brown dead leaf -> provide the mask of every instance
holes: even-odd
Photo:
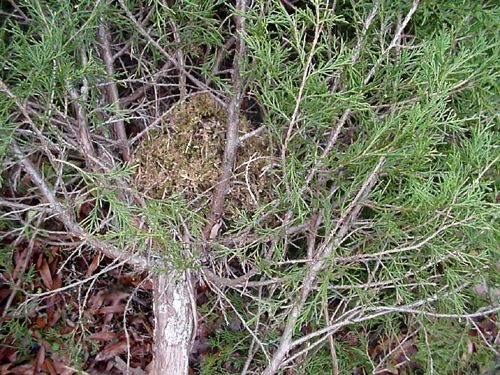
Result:
[[[45,316],[38,316],[35,321],[35,327],[38,329],[43,329],[45,328],[47,324],[47,320]]]
[[[150,336],[153,336],[154,332],[153,328],[151,325],[144,317],[137,316],[132,319],[132,324],[135,325],[142,325],[146,331],[147,331]]]
[[[16,280],[18,279],[19,275],[25,267],[25,265],[29,260],[25,259],[28,255],[28,249],[24,249],[20,251],[15,253],[14,257],[15,261],[15,267],[12,274],[12,278]]]
[[[73,331],[75,329],[69,326],[66,326],[59,329],[59,333],[62,335],[67,334]]]
[[[104,301],[104,295],[102,291],[99,291],[97,294],[91,297],[88,304],[90,308],[97,309],[103,305]]]
[[[51,273],[48,265],[45,259],[42,259],[40,267],[38,270],[43,282],[47,289],[52,290],[53,281]]]
[[[127,342],[126,340],[122,340],[114,344],[108,346],[103,350],[99,353],[98,353],[96,357],[96,361],[103,361],[108,360],[126,351],[127,347]]]
[[[145,371],[140,368],[133,368],[131,367],[127,368],[127,363],[117,356],[114,359],[115,362],[114,367],[121,371],[123,374],[128,373],[130,373],[130,375],[145,375],[146,373]]]
[[[4,300],[5,298],[9,297],[11,293],[11,289],[10,289],[6,287],[2,287],[1,289],[0,287],[0,302]]]
[[[115,305],[119,303],[123,300],[127,299],[129,297],[130,293],[123,292],[117,291],[113,291],[108,294],[107,294],[105,298],[107,302],[108,301],[113,305]]]
[[[60,274],[56,273],[54,279],[53,278],[52,290],[60,288],[62,285],[62,276]]]
[[[39,270],[41,268],[43,259],[43,255],[44,254],[40,253],[37,258],[36,261],[35,265],[37,270]]]
[[[57,375],[57,372],[51,359],[46,357],[44,362],[42,366],[42,368],[45,372],[50,374],[51,375]]]
[[[57,375],[72,375],[77,373],[77,371],[73,369],[63,362],[54,357],[54,354],[52,357],[52,363]]]
[[[123,313],[125,310],[125,304],[119,304],[121,305],[110,306],[106,306],[95,310],[95,314],[106,314]]]
[[[92,210],[95,205],[95,201],[93,201],[83,202],[77,214],[79,220],[82,220],[88,216]]]
[[[60,247],[58,246],[51,246],[50,249],[50,251],[52,259],[55,259],[57,256],[60,249]]]
[[[100,253],[96,253],[98,254],[95,254],[91,263],[86,273],[86,276],[89,277],[92,275],[99,265],[100,263],[101,254]]]
[[[18,357],[18,352],[14,345],[14,341],[11,337],[7,337],[3,343],[3,345],[0,345],[0,361],[4,363],[9,363],[13,364],[17,361]],[[1,372],[0,370],[0,374],[3,374],[2,370]]]
[[[118,336],[118,334],[114,332],[106,331],[102,331],[90,335],[89,337],[91,340],[102,341],[108,341],[116,339]]]
[[[8,374],[17,375],[21,375],[32,374],[33,372],[34,366],[32,362],[28,363],[22,364],[11,369],[10,370],[8,373]]]
[[[132,357],[144,357],[151,353],[151,349],[149,345],[145,344],[140,344],[142,345],[133,345],[135,346],[131,349],[131,353]]]
[[[0,374],[9,374],[10,372],[10,368],[11,368],[13,364],[11,363],[6,363],[8,364],[0,365]]]
[[[39,370],[44,362],[45,360],[45,346],[42,344],[41,344],[37,354],[34,366],[33,373],[35,375],[39,372]]]
[[[61,316],[61,312],[59,310],[51,309],[52,310],[48,311],[48,324],[50,327],[54,327],[57,323],[59,320]]]

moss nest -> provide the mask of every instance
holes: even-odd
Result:
[[[224,152],[227,111],[207,94],[197,94],[174,108],[169,116],[164,119],[161,129],[152,130],[140,143],[134,152],[135,166],[135,181],[137,188],[151,198],[162,199],[178,193],[186,199],[193,200],[204,194],[208,194],[218,181]],[[267,151],[266,143],[262,137],[257,136],[249,139],[239,148],[235,170],[235,174],[227,200],[227,212],[233,214],[238,210],[252,211],[260,204],[268,200],[272,185],[272,178],[268,172],[273,160]],[[243,118],[240,124],[240,133],[249,132],[249,122]],[[195,201],[202,203],[203,199]]]

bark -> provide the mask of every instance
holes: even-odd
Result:
[[[192,298],[193,292],[187,271],[181,274],[175,271],[171,271],[154,276],[153,305],[154,303],[155,327],[154,338],[155,346],[154,375],[164,374],[187,375],[189,370],[189,356],[191,349],[191,341],[194,324],[194,312],[192,306]]]

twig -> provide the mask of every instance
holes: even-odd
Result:
[[[31,210],[40,212],[45,213],[53,213],[53,212],[50,207],[49,208],[47,204],[39,204],[35,206],[25,204],[21,203],[15,202],[1,198],[0,199],[0,206],[4,207],[8,207],[20,210],[15,212],[18,212],[31,211]],[[4,214],[0,216],[1,219],[4,215],[8,214]],[[8,212],[12,214],[12,211]]]
[[[424,325],[423,329],[425,341],[428,352],[428,358],[430,370],[429,373],[430,375],[434,375],[434,366],[432,356],[430,349],[430,346],[428,338],[428,333]]]
[[[104,63],[108,81],[107,87],[108,99],[108,103],[113,106],[118,117],[113,126],[114,133],[116,138],[120,143],[122,157],[124,161],[131,161],[131,153],[126,134],[125,125],[120,113],[120,99],[117,87],[114,81],[114,68],[113,66],[114,62],[110,45],[110,39],[108,27],[106,21],[102,15],[98,30],[98,37],[101,48],[101,57]]]
[[[365,85],[369,83],[375,73],[376,70],[382,61],[385,57],[392,49],[396,47],[401,39],[402,34],[404,30],[408,24],[417,8],[420,0],[413,0],[412,6],[408,12],[405,18],[399,26],[390,44],[379,56],[376,62],[370,70],[368,74],[365,78],[363,82]]]
[[[247,324],[246,322],[238,311],[230,300],[220,289],[215,286],[214,288],[215,288],[218,293],[229,305],[233,310],[235,314],[240,320],[245,328],[257,343],[259,345],[267,360],[270,361],[270,358],[265,347],[261,341]]]
[[[147,276],[136,286],[130,294],[129,298],[128,298],[123,312],[123,316],[122,320],[127,346],[127,352],[126,371],[126,375],[130,374],[130,364],[132,356],[131,355],[130,345],[131,345],[130,335],[127,328],[127,322],[126,318],[127,316],[127,312],[134,297],[137,292],[146,282],[150,280],[150,276]]]
[[[123,0],[118,0],[118,1],[128,17],[136,27],[141,34],[163,55],[178,69],[182,71],[183,74],[202,90],[208,90],[216,101],[224,107],[226,103],[221,99],[213,94],[213,90],[204,83],[198,79],[189,72],[179,65],[178,61],[173,57],[154,39],[150,35],[144,28],[137,20],[133,15]]]
[[[353,64],[357,62],[359,58],[364,44],[366,39],[366,35],[369,28],[375,17],[380,5],[380,0],[377,0],[373,6],[370,12],[365,20],[361,33],[357,39],[357,43],[355,47],[354,52],[351,58],[351,63]]]
[[[16,141],[13,140],[11,143],[14,153],[33,182],[38,187],[42,194],[49,203],[52,210],[57,217],[75,237],[85,241],[89,244],[109,257],[115,259],[120,259],[124,260],[129,264],[137,267],[142,270],[148,269],[150,265],[149,261],[141,255],[130,253],[124,250],[119,249],[111,244],[107,244],[86,232],[80,225],[76,223],[70,214],[69,209],[60,203],[57,199],[52,189],[48,184],[41,176],[40,172],[22,152]]]
[[[46,297],[68,290],[84,284],[93,280],[109,272],[114,269],[119,268],[126,264],[127,262],[126,260],[119,262],[115,261],[99,272],[91,276],[68,285],[62,286],[62,287],[45,292],[33,294],[26,294],[28,298],[24,303],[25,305],[34,299]]]
[[[477,325],[472,318],[468,317],[467,319],[469,323],[471,323],[483,341],[486,345],[497,357],[499,356],[499,352],[498,351],[487,339],[484,335],[482,331]]]
[[[380,367],[383,366],[386,361],[392,356],[396,353],[398,353],[401,349],[401,351],[405,352],[404,347],[404,344],[414,337],[419,331],[419,328],[407,334],[404,339],[398,342],[398,344],[384,356],[379,362],[372,372],[374,374],[386,373],[387,370],[385,368],[381,369]],[[406,352],[405,355],[407,358],[406,354]]]
[[[19,7],[16,3],[16,1],[12,0],[8,0],[8,1],[10,4],[20,15],[19,17],[23,17],[26,22],[30,22],[30,20],[27,16]]]
[[[180,100],[170,107],[150,124],[144,129],[132,138],[131,138],[129,142],[132,146],[134,144],[152,129],[153,129],[159,125],[163,120],[166,117],[170,114],[180,105],[184,103],[187,99],[196,95],[200,94],[200,92],[196,92],[188,95],[183,99],[185,100]]]
[[[251,138],[260,134],[266,127],[264,124],[256,129],[245,134],[239,137],[238,143],[240,144]]]
[[[143,97],[147,92],[154,84],[150,82],[145,82],[144,85],[125,97],[120,98],[120,104],[121,108],[123,108]],[[169,60],[151,77],[154,79],[162,78],[168,75],[168,73],[173,66],[173,65]]]
[[[181,47],[181,40],[177,23],[172,19],[170,21],[172,28],[174,39],[177,46],[176,54],[179,68],[178,67],[179,73],[179,91],[181,100],[185,98],[187,94],[186,85],[186,76],[184,72],[186,71],[185,66],[185,59],[184,54]]]
[[[312,61],[316,51],[316,47],[323,28],[323,21],[320,20],[320,15],[319,4],[317,2],[315,12],[315,20],[316,22],[313,41],[312,40],[311,49],[308,55],[304,69],[302,78],[298,93],[295,102],[295,106],[286,133],[281,152],[281,156],[282,168],[285,175],[286,168],[286,154],[289,142],[294,128],[298,120],[300,107],[303,97],[306,84],[312,68]],[[286,189],[289,189],[288,185]]]
[[[472,219],[469,217],[463,220],[444,225],[437,230],[429,236],[419,242],[412,245],[402,247],[398,247],[393,249],[383,251],[372,254],[365,254],[357,255],[346,257],[339,257],[335,259],[335,262],[339,263],[364,262],[369,260],[378,259],[383,256],[387,255],[391,255],[404,252],[419,250],[433,239],[443,232],[453,227],[459,226],[464,224]]]
[[[230,36],[222,48],[218,49],[216,53],[216,56],[214,64],[210,72],[214,75],[220,73],[220,66],[225,58],[225,54],[229,51],[236,42],[237,41],[235,36]]]
[[[467,319],[476,318],[500,312],[500,307],[494,307],[487,310],[478,311],[474,313],[462,314],[440,314],[402,307],[395,307],[391,308],[387,307],[380,307],[378,308],[365,308],[364,312],[376,310],[376,312],[369,314],[360,314],[359,311],[351,313],[350,316],[336,323],[298,339],[290,344],[291,348],[294,348],[307,342],[316,337],[323,335],[324,336],[305,349],[295,354],[284,362],[283,365],[291,362],[295,358],[302,355],[328,338],[332,334],[341,328],[350,325],[372,320],[379,317],[395,312],[419,314],[437,318],[462,319]],[[436,294],[430,301],[435,301],[438,297]],[[429,299],[418,302],[429,302]]]
[[[435,317],[448,318],[464,319],[468,316],[475,317],[487,315],[500,309],[499,307],[470,314],[458,315],[460,314],[434,314],[415,309],[429,303],[434,302],[444,296],[439,293],[449,287],[445,284],[439,291],[428,297],[403,306],[393,307],[380,306],[374,307],[358,306],[345,313],[339,318],[337,323],[331,325],[311,333],[296,340],[290,344],[291,348],[301,345],[314,338],[326,334],[331,334],[344,326],[370,320],[387,314],[393,312],[410,312],[423,314],[427,315],[430,314]],[[467,283],[453,289],[457,292],[470,285]]]
[[[248,281],[251,277],[256,275],[260,272],[255,268],[244,275],[233,279],[225,278],[218,276],[214,272],[207,268],[201,268],[206,278],[211,282],[217,285],[231,287],[236,287],[240,286],[249,287],[258,287],[271,285],[279,283],[284,281],[285,279],[279,278],[268,280],[252,281]]]
[[[248,355],[242,370],[241,375],[246,375],[247,373],[253,358],[257,350],[255,347],[256,340],[253,337],[248,351]],[[257,332],[259,331],[260,319],[262,312],[262,304],[258,304],[257,312],[256,314],[255,331]],[[258,293],[258,299],[261,299],[262,295],[262,287],[260,287]]]
[[[306,183],[304,189],[311,182],[321,165],[333,148],[339,136],[341,131],[352,113],[352,109],[346,109],[342,114],[340,118],[337,122],[334,128],[329,135],[327,144],[320,157],[315,162],[306,178]],[[376,70],[389,51],[396,46],[397,41],[400,39],[402,33],[406,27],[415,11],[419,3],[419,0],[414,0],[413,4],[393,38],[388,48],[385,49],[380,55],[376,62],[365,77],[363,81],[365,85],[371,80]],[[359,52],[355,51],[353,56],[359,56]],[[368,19],[373,17],[370,12]],[[363,43],[357,43],[361,46]]]
[[[340,375],[338,361],[334,340],[332,336],[330,335],[328,339],[329,343],[330,351],[332,359],[332,371],[333,375]],[[328,309],[328,301],[325,297],[323,308],[326,323],[329,324],[330,320]]]
[[[291,348],[292,337],[297,322],[308,297],[314,286],[317,275],[323,268],[334,249],[336,249],[347,234],[351,226],[351,224],[357,217],[362,208],[359,202],[369,194],[377,181],[379,171],[385,162],[385,158],[381,157],[373,170],[363,184],[356,196],[341,217],[335,227],[325,240],[316,253],[316,262],[309,264],[309,268],[303,280],[300,293],[297,297],[290,312],[278,347],[269,365],[262,374],[265,375],[271,375],[276,373],[280,367],[284,358]]]
[[[124,54],[127,49],[132,45],[133,38],[130,38],[120,50],[113,55],[113,61],[114,61]],[[155,10],[155,6],[152,6],[148,13],[145,16],[140,22],[141,26],[143,26],[144,27]]]
[[[95,151],[93,147],[88,125],[88,119],[87,114],[84,107],[79,102],[80,98],[76,91],[73,87],[70,82],[66,82],[66,87],[72,103],[77,120],[80,139],[84,150],[84,154],[88,165],[90,168],[92,165],[90,158],[95,158]]]
[[[234,59],[234,68],[232,78],[233,93],[228,108],[228,121],[226,135],[224,152],[219,180],[213,195],[209,222],[205,230],[205,237],[208,239],[214,225],[219,221],[223,213],[226,195],[229,189],[230,182],[236,157],[236,153],[238,146],[238,132],[240,120],[240,109],[243,96],[243,80],[241,76],[241,70],[243,67],[246,49],[245,43],[243,37],[246,6],[246,0],[237,0],[236,9],[238,13],[234,16],[237,36],[236,51]]]
[[[23,280],[22,279],[31,258],[36,239],[40,229],[36,228],[32,235],[27,248],[25,256],[19,269],[16,277],[17,279],[15,283],[12,287],[12,290],[6,302],[3,307],[4,311],[3,312],[2,317],[6,317],[9,309],[16,295]],[[38,227],[44,218],[44,215],[40,215],[37,221],[37,227]]]

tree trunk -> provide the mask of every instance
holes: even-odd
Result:
[[[153,305],[154,303],[155,327],[154,339],[155,345],[154,374],[157,375],[164,374],[187,375],[189,368],[189,356],[191,349],[191,339],[194,323],[193,319],[194,315],[192,304],[192,298],[193,292],[188,272],[181,273],[174,271],[163,273],[154,276]]]

